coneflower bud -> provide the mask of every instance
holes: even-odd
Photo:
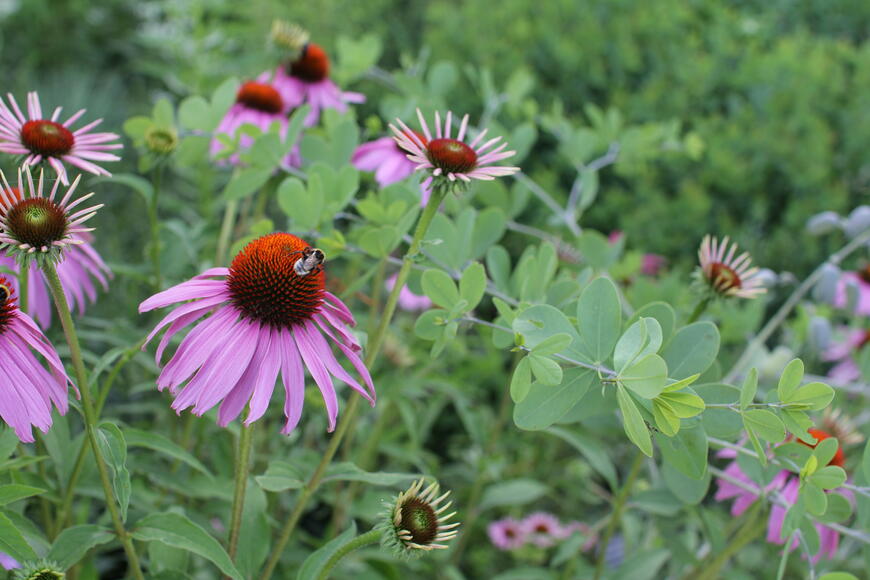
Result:
[[[449,548],[445,543],[457,536],[459,523],[447,523],[457,512],[445,513],[453,502],[441,503],[449,496],[449,491],[438,497],[439,486],[436,481],[423,490],[425,480],[421,479],[411,485],[409,489],[399,494],[396,499],[389,507],[379,527],[383,530],[382,545],[400,556],[409,557],[418,556],[427,551]]]
[[[178,136],[176,130],[157,127],[150,127],[146,132],[144,137],[146,146],[149,151],[157,155],[168,155],[172,153],[178,145]]]
[[[31,562],[24,562],[20,568],[15,570],[12,576],[13,580],[61,580],[65,578],[65,572],[61,569],[57,563],[49,560],[40,560]]]
[[[276,46],[287,49],[294,52],[298,52],[308,43],[310,36],[308,32],[303,28],[295,24],[278,19],[273,21],[270,35],[270,39]]]

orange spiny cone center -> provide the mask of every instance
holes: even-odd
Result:
[[[427,148],[427,155],[429,160],[436,168],[440,168],[445,173],[465,173],[471,171],[476,166],[477,160],[477,154],[473,149],[464,143],[455,139],[439,138],[429,142]]]
[[[742,287],[742,283],[738,274],[730,267],[719,262],[716,262],[711,265],[711,279],[713,284],[716,289],[723,292],[734,288],[738,289]]]
[[[329,76],[330,62],[325,52],[319,45],[312,43],[308,43],[303,49],[302,54],[299,59],[290,63],[290,75],[309,82],[318,82],[323,80]]]
[[[832,436],[830,434],[823,430],[815,428],[808,429],[808,433],[818,440],[816,444],[811,445],[799,439],[799,443],[809,447],[814,448],[822,441]],[[832,459],[830,460],[828,465],[834,465],[842,468],[845,463],[845,456],[841,446],[838,441],[838,447]]]
[[[283,101],[278,91],[269,84],[251,81],[243,84],[238,90],[236,98],[236,102],[248,107],[262,112],[276,114],[281,112],[283,108]]]
[[[8,328],[9,324],[14,316],[15,308],[13,288],[8,279],[0,277],[0,335]]]
[[[259,238],[251,242],[233,259],[227,281],[233,303],[245,316],[273,327],[287,328],[310,319],[319,309],[325,289],[325,274],[323,268],[318,265],[300,277],[297,262],[304,259],[311,247],[307,242],[291,234],[283,233],[273,233]]]
[[[45,120],[35,120],[25,122],[20,131],[22,142],[33,154],[56,157],[69,153],[75,144],[74,135],[64,126],[56,122]]]
[[[66,235],[68,224],[66,213],[57,203],[42,197],[24,199],[15,204],[9,209],[5,217],[7,226],[7,233],[11,238],[35,248],[51,247],[53,243],[62,240]]]

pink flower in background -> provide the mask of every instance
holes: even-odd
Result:
[[[399,293],[398,304],[401,309],[412,312],[417,311],[427,310],[432,307],[432,301],[426,296],[421,296],[414,293],[405,284]],[[385,286],[388,291],[392,291],[397,280],[398,274],[394,274],[385,281]]]
[[[19,562],[7,554],[0,552],[0,565],[6,570],[11,570],[20,568],[21,566]]]
[[[288,116],[292,108],[279,92],[274,85],[269,83],[271,73],[265,72],[258,76],[256,81],[250,81],[241,85],[237,92],[236,100],[215,130],[215,134],[225,134],[233,138],[246,123],[252,125],[266,133],[275,122],[279,124],[279,134],[282,139],[286,138],[288,127]],[[297,145],[285,159],[287,165],[297,167],[302,163]],[[239,150],[249,149],[255,141],[255,137],[243,133],[239,137]],[[210,143],[210,156],[215,157],[225,149],[225,145],[215,137]],[[239,155],[236,151],[229,158],[229,163],[239,164]]]
[[[525,531],[519,522],[512,518],[506,518],[489,523],[487,529],[488,536],[493,545],[499,549],[505,551],[516,549],[524,545],[526,541]]]
[[[666,257],[653,253],[647,253],[643,255],[641,263],[641,274],[648,276],[657,276],[667,263]]]
[[[551,514],[543,512],[537,512],[527,516],[521,523],[524,535],[530,542],[540,547],[549,547],[555,544],[557,539],[562,539],[570,535],[561,525],[558,519]]]
[[[848,301],[847,286],[851,284],[857,288],[858,298],[856,302],[854,313],[859,315],[866,316],[870,315],[870,264],[862,270],[843,273],[840,278],[837,284],[834,305],[839,308],[846,308]]]
[[[856,360],[858,354],[870,341],[870,330],[859,330],[845,330],[845,335],[842,341],[833,343],[823,354],[823,360],[837,363],[828,371],[827,376],[840,383],[848,383],[858,381],[862,376]]]
[[[249,406],[246,425],[263,417],[271,398],[279,372],[283,379],[285,394],[284,414],[287,420],[282,432],[288,434],[298,425],[305,396],[305,367],[310,372],[325,402],[330,432],[334,430],[338,413],[338,401],[332,377],[342,380],[374,405],[375,393],[370,375],[359,355],[360,345],[347,328],[355,324],[351,311],[336,297],[325,290],[324,254],[297,237],[286,233],[274,233],[251,241],[234,259],[230,268],[213,268],[194,278],[144,300],[138,309],[143,312],[176,304],[182,304],[163,319],[148,337],[149,341],[166,326],[170,327],[159,343],[156,355],[158,364],[171,338],[182,329],[209,315],[188,333],[158,377],[158,390],[168,389],[176,397],[171,407],[178,412],[192,406],[195,415],[201,415],[219,403],[218,424],[225,426]],[[336,359],[329,342],[342,352],[360,375],[364,386],[349,374]]]
[[[62,284],[66,298],[71,310],[78,309],[80,315],[84,314],[87,305],[95,303],[97,296],[96,280],[104,290],[108,290],[108,281],[112,276],[111,271],[91,244],[93,237],[89,232],[74,235],[83,243],[68,246],[61,256],[61,262],[57,264],[57,272]],[[28,281],[27,312],[44,329],[50,328],[54,306],[44,274],[35,263],[31,263],[28,272]],[[0,265],[19,273],[19,265],[9,256],[0,256]],[[18,279],[11,279],[15,292],[19,294]]]
[[[398,127],[390,125],[398,145],[408,153],[408,158],[416,165],[415,170],[424,170],[432,177],[444,177],[451,182],[469,182],[473,179],[492,180],[496,177],[510,175],[519,171],[519,167],[503,166],[494,164],[515,155],[516,151],[505,151],[506,142],[497,145],[502,138],[496,137],[485,141],[487,129],[482,130],[469,144],[465,142],[468,125],[468,114],[463,117],[455,138],[452,137],[452,112],[448,111],[442,126],[439,112],[435,112],[435,131],[434,138],[419,108],[417,111],[418,118],[423,133],[422,137],[397,118]]]
[[[101,118],[73,131],[72,126],[87,110],[82,109],[60,123],[62,108],[58,106],[48,118],[43,115],[38,94],[30,91],[27,96],[27,118],[12,95],[8,94],[9,106],[0,99],[0,152],[25,156],[24,165],[36,165],[45,160],[54,170],[63,184],[69,184],[64,162],[92,174],[110,176],[109,172],[93,162],[119,161],[121,157],[107,152],[123,148],[118,135],[113,133],[91,133],[93,129],[101,123]]]
[[[351,159],[352,164],[361,171],[375,171],[375,179],[381,188],[405,179],[414,173],[415,164],[408,159],[404,151],[400,149],[392,137],[384,137],[361,145],[356,149]]]
[[[0,372],[4,378],[0,386],[0,417],[11,427],[22,442],[34,442],[32,427],[36,427],[46,433],[52,424],[51,410],[53,405],[62,416],[68,409],[68,387],[71,383],[55,350],[30,317],[17,308],[11,282],[6,277],[0,277]],[[48,370],[39,361],[36,354],[46,360]]]
[[[365,103],[365,96],[360,93],[342,91],[329,77],[330,65],[329,58],[319,45],[309,42],[302,47],[300,56],[295,60],[277,69],[274,78],[274,85],[280,93],[282,98],[292,107],[298,107],[304,104],[310,105],[311,109],[306,119],[306,126],[317,125],[322,109],[334,109],[342,113],[346,112],[350,103]]]

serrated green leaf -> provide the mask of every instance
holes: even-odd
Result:
[[[622,385],[617,385],[617,401],[623,416],[623,423],[625,432],[631,441],[646,455],[651,457],[653,452],[651,438],[646,425],[634,401]]]
[[[780,401],[784,403],[790,402],[792,397],[800,385],[804,374],[804,363],[799,359],[792,359],[785,368],[779,380],[777,390]]]

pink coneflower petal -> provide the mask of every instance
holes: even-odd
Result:
[[[249,410],[245,423],[249,424],[264,416],[280,373],[285,389],[284,413],[288,421],[281,432],[290,433],[298,423],[304,400],[304,368],[308,369],[326,404],[329,431],[334,429],[338,413],[338,399],[332,377],[345,383],[374,404],[374,390],[370,375],[357,354],[358,343],[347,328],[354,320],[343,303],[324,289],[325,276],[321,265],[322,253],[291,234],[272,234],[251,242],[234,260],[229,269],[213,269],[146,300],[140,306],[141,312],[178,303],[184,303],[163,319],[149,336],[148,341],[168,326],[158,349],[158,360],[170,337],[189,324],[197,323],[180,344],[158,378],[157,385],[159,390],[168,389],[176,396],[172,406],[177,412],[192,406],[194,414],[201,414],[219,404],[218,421],[222,427],[237,418],[248,404]],[[345,355],[362,378],[362,384],[343,368],[333,353],[330,341]],[[312,262],[317,251],[321,256]]]
[[[64,184],[68,183],[67,172],[63,162],[71,164],[96,175],[111,175],[104,168],[82,160],[88,158],[100,161],[115,161],[119,159],[115,156],[104,157],[94,146],[94,137],[98,136],[99,142],[118,141],[120,137],[113,133],[90,134],[91,130],[100,124],[102,120],[98,119],[73,131],[72,124],[80,118],[85,111],[81,110],[62,123],[56,122],[60,118],[61,108],[56,108],[50,118],[44,118],[37,92],[29,92],[26,98],[28,115],[25,117],[13,96],[8,94],[9,106],[0,99],[0,150],[8,153],[26,155],[25,164],[35,165],[45,158]],[[121,148],[123,144],[115,143],[112,148]]]
[[[734,296],[744,298],[753,298],[766,292],[757,267],[752,267],[749,253],[745,252],[735,258],[738,248],[736,243],[729,245],[729,240],[727,236],[720,241],[707,235],[702,241],[698,254],[701,274],[706,283],[712,291],[722,296]]]

